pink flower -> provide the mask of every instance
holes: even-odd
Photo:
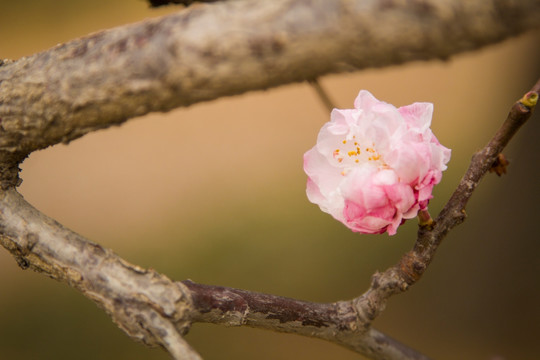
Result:
[[[319,133],[316,145],[304,154],[304,170],[308,176],[307,185],[307,196],[311,202],[318,204],[321,210],[330,214],[353,231],[368,234],[378,234],[386,232],[390,235],[394,235],[399,225],[417,215],[418,211],[426,209],[432,194],[433,186],[439,183],[450,157],[451,151],[440,144],[430,129],[433,107],[432,103],[416,103],[396,109],[393,105],[378,101],[369,91],[361,90],[354,103],[355,109],[334,109],[331,114],[331,121],[325,124]]]

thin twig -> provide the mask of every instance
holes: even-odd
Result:
[[[413,60],[440,58],[486,45],[538,26],[539,4],[532,0],[516,2],[456,0],[448,10],[443,2],[424,0],[420,6],[415,2],[315,0],[302,1],[288,0],[263,1],[245,0],[194,8],[169,16],[94,34],[53,48],[47,51],[0,66],[0,182],[0,243],[14,256],[21,267],[29,268],[69,284],[104,308],[118,325],[134,339],[164,347],[177,358],[185,356],[198,357],[181,339],[192,321],[208,321],[214,312],[222,315],[211,322],[245,325],[323,338],[377,359],[420,359],[424,357],[370,328],[371,323],[383,309],[387,299],[416,283],[429,265],[441,241],[450,230],[465,219],[465,206],[478,183],[515,132],[530,116],[532,105],[526,103],[539,93],[540,81],[529,95],[514,105],[505,124],[488,145],[474,156],[470,167],[449,201],[436,219],[432,230],[421,228],[414,248],[393,267],[374,276],[370,289],[356,300],[327,304],[315,304],[268,295],[266,306],[275,310],[241,314],[215,303],[209,307],[192,283],[177,283],[154,271],[142,269],[123,260],[109,250],[87,240],[34,209],[13,188],[18,182],[18,165],[30,152],[61,142],[68,142],[89,132],[123,122],[127,119],[153,111],[167,111],[173,108],[257,89],[262,89],[342,71],[391,65]],[[222,288],[228,293],[255,298],[259,295],[239,290]],[[324,332],[336,329],[333,337]],[[519,22],[515,14],[522,14]],[[250,309],[258,309],[252,302]]]
[[[155,111],[165,111],[199,102],[316,78],[326,74],[399,64],[414,60],[445,59],[460,52],[474,50],[539,26],[540,6],[537,0],[508,1],[498,0],[440,2],[436,0],[408,1],[354,0],[276,0],[272,1],[245,0],[215,3],[211,6],[190,7],[174,14],[92,34],[57,46],[46,51],[0,66],[0,188],[18,185],[18,164],[32,152],[61,142],[66,143],[98,129],[120,124],[128,119]]]
[[[392,359],[397,360],[430,360],[426,356],[386,335],[374,329],[368,328],[367,323],[360,322],[355,311],[353,301],[343,301],[332,303],[314,303],[272,295],[231,288],[198,284],[188,280],[181,283],[190,289],[194,310],[192,314],[192,321],[219,324],[224,324],[228,326],[247,326],[323,339],[340,345],[374,360]]]
[[[332,112],[332,110],[336,107],[332,101],[331,100],[327,93],[322,87],[319,82],[318,79],[312,79],[314,80],[309,80],[310,85],[312,86],[321,101],[328,111],[328,112]]]
[[[465,207],[481,179],[490,169],[504,148],[519,129],[530,117],[538,99],[538,95],[540,91],[540,78],[532,89],[513,105],[505,121],[487,145],[473,156],[469,167],[456,189],[449,200],[430,227],[420,226],[417,239],[412,250],[405,254],[397,264],[382,273],[374,274],[370,288],[363,295],[355,300],[356,306],[361,317],[368,321],[375,319],[385,307],[387,299],[391,296],[405,291],[418,281],[432,261],[437,249],[450,230],[464,221],[466,217]]]
[[[464,208],[481,178],[490,168],[506,144],[529,117],[538,98],[540,79],[534,88],[513,106],[504,124],[487,146],[474,156],[470,166],[450,200],[436,219],[432,230],[421,227],[414,248],[403,257],[398,264],[380,274],[374,274],[370,289],[357,299],[329,304],[319,304],[241,290],[195,284],[191,282],[176,283],[155,271],[142,269],[125,261],[110,251],[72,232],[32,207],[13,189],[0,192],[0,243],[14,255],[21,267],[32,269],[69,284],[93,300],[110,314],[118,325],[132,337],[149,345],[160,345],[169,350],[177,359],[187,355],[197,360],[197,354],[184,345],[179,336],[186,332],[192,322],[202,321],[230,325],[243,325],[321,338],[346,347],[374,359],[427,359],[425,356],[370,328],[371,323],[382,311],[389,297],[404,291],[417,282],[430,263],[441,241],[448,232],[465,219]]]
[[[427,360],[424,356],[387,336],[374,330],[367,331],[368,324],[358,322],[356,311],[351,300],[324,305],[231,288],[196,284],[190,281],[173,282],[164,275],[130,264],[109,250],[87,240],[44,215],[30,205],[13,189],[5,191],[0,191],[0,244],[12,254],[23,269],[29,268],[74,287],[111,315],[115,323],[131,337],[150,346],[159,345],[168,350],[175,359],[197,359],[197,355],[180,337],[186,333],[193,322],[208,322],[230,326],[246,325],[259,328],[325,339],[375,359]]]

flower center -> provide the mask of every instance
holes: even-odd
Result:
[[[346,175],[349,170],[360,165],[369,164],[381,168],[387,167],[383,160],[381,155],[377,152],[375,144],[372,141],[369,145],[366,143],[362,143],[353,136],[352,139],[346,139],[341,142],[340,146],[333,151],[333,158],[339,163],[339,167],[343,167],[342,175]]]

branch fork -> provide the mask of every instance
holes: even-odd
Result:
[[[16,61],[0,60],[0,244],[14,256],[21,268],[29,268],[74,287],[106,311],[129,336],[148,345],[164,347],[176,359],[201,359],[182,337],[194,322],[207,322],[238,326],[244,325],[325,339],[374,359],[428,359],[422,355],[372,328],[371,323],[383,310],[389,297],[405,291],[417,282],[430,264],[440,243],[452,228],[464,221],[466,204],[484,174],[490,170],[511,138],[529,117],[538,99],[540,81],[511,110],[506,121],[485,148],[475,154],[467,171],[449,201],[434,221],[429,214],[422,214],[416,244],[394,266],[373,276],[370,288],[354,300],[320,304],[242,290],[198,284],[190,281],[174,282],[164,275],[130,264],[112,252],[67,229],[29,205],[14,188],[19,184],[18,165],[31,152],[62,142],[68,142],[92,131],[121,123],[130,118],[154,111],[168,111],[176,107],[294,82],[317,79],[320,75],[402,63],[413,60],[440,59],[497,41],[538,26],[540,7],[537,1],[508,2],[497,0],[475,2],[456,0],[450,10],[438,1],[406,2],[382,1],[310,0],[306,1],[282,0],[264,2],[246,0],[196,7],[171,15],[90,35]],[[480,16],[484,25],[481,32],[475,25]]]

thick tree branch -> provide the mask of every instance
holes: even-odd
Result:
[[[149,345],[159,345],[165,348],[177,359],[199,359],[181,337],[193,322],[207,322],[238,326],[243,325],[320,338],[336,343],[374,359],[427,359],[426,357],[371,328],[371,323],[383,309],[389,297],[404,291],[418,280],[431,262],[439,245],[447,233],[466,218],[464,208],[483,175],[488,171],[510,139],[530,116],[537,101],[540,88],[540,79],[532,90],[513,106],[504,124],[487,146],[476,154],[458,187],[431,227],[421,227],[414,248],[402,258],[398,264],[380,274],[375,274],[370,289],[356,299],[328,304],[319,304],[235,289],[197,284],[190,281],[173,282],[163,275],[131,265],[108,250],[83,238],[42,214],[25,201],[14,189],[0,192],[0,243],[13,254],[21,267],[34,270],[66,283],[82,292],[110,314],[115,322],[130,336]]]
[[[325,74],[398,64],[413,60],[446,59],[452,55],[491,44],[538,26],[540,22],[540,0],[487,0],[481,1],[459,0],[448,1],[428,0],[399,1],[395,0],[242,0],[187,8],[179,13],[97,33],[59,45],[47,51],[0,66],[0,184],[3,189],[18,184],[18,164],[31,152],[61,142],[68,142],[94,130],[121,123],[130,118],[154,111],[165,111],[203,101],[315,78]]]
[[[189,291],[182,284],[173,282],[165,276],[128,263],[109,250],[87,240],[44,215],[27,203],[13,188],[7,191],[0,191],[0,244],[10,251],[22,268],[28,268],[68,284],[84,294],[107,312],[118,326],[134,339],[141,341],[150,346],[160,345],[173,353],[185,353],[187,359],[198,359],[197,355],[178,340],[187,330],[189,326],[187,311],[190,303]]]
[[[424,356],[377,331],[368,328],[369,324],[358,319],[352,300],[328,304],[319,304],[241,290],[196,284],[190,281],[173,282],[165,276],[126,262],[111,251],[85,239],[44,215],[30,205],[13,189],[0,192],[0,244],[9,250],[23,269],[29,268],[74,287],[106,311],[118,326],[134,339],[151,346],[158,345],[168,350],[175,359],[200,359],[182,338],[193,322],[208,322],[235,326],[246,325],[254,327],[321,338],[346,347],[374,359],[427,360]]]
[[[80,291],[104,309],[128,335],[147,344],[165,347],[176,359],[196,359],[200,358],[181,338],[192,323],[198,321],[258,327],[326,339],[375,359],[421,359],[425,357],[372,329],[369,325],[383,309],[390,296],[404,291],[422,276],[447,232],[464,220],[466,204],[480,180],[516,131],[527,119],[538,96],[540,82],[512,109],[506,122],[490,143],[474,156],[470,166],[456,191],[430,228],[421,227],[415,246],[394,267],[374,276],[370,289],[357,299],[329,304],[316,304],[240,290],[171,281],[164,275],[129,264],[110,251],[77,235],[33,208],[12,187],[18,183],[18,165],[30,152],[61,142],[68,142],[92,131],[110,126],[152,111],[163,111],[221,97],[315,78],[324,74],[397,64],[412,60],[445,59],[452,55],[493,43],[539,25],[540,2],[536,0],[439,1],[433,0],[283,0],[267,1],[245,0],[196,7],[168,16],[93,34],[16,61],[0,61],[0,186],[0,243],[13,254],[21,267],[29,268],[66,283]]]

